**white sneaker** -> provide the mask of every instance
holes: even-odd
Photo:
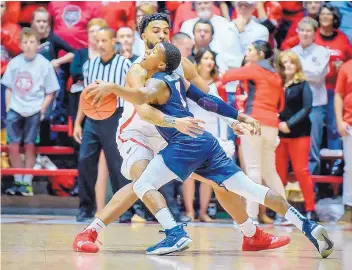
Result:
[[[334,150],[323,148],[325,149],[321,149],[320,154],[323,157],[342,157],[343,155],[343,151],[341,150]]]
[[[35,164],[33,168],[35,170],[43,169],[42,168],[41,161],[41,157],[38,153]]]
[[[51,170],[56,170],[58,169],[56,165],[46,156],[41,156],[40,161],[41,166],[46,169]]]

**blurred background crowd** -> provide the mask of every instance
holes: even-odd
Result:
[[[296,204],[314,220],[336,220],[343,210],[331,209],[331,205],[344,205],[346,220],[352,222],[352,66],[352,2],[296,1],[196,1],[192,2],[174,1],[39,1],[1,1],[1,119],[2,169],[21,168],[44,171],[33,183],[33,174],[10,173],[3,177],[2,191],[9,195],[49,194],[59,196],[78,196],[80,177],[75,174],[50,174],[50,172],[77,168],[82,131],[84,121],[77,121],[78,100],[85,84],[85,63],[104,52],[105,47],[99,46],[96,37],[98,30],[109,26],[115,33],[114,53],[121,55],[133,62],[145,53],[145,45],[137,29],[141,17],[162,11],[170,16],[172,24],[169,34],[170,41],[180,49],[182,55],[193,62],[199,74],[209,85],[211,93],[219,96],[230,105],[258,119],[262,125],[262,136],[255,138],[238,138],[222,122],[194,109],[195,118],[204,118],[216,128],[211,132],[223,142],[231,140],[236,146],[236,151],[227,151],[254,181],[270,186]],[[171,209],[179,221],[199,220],[207,223],[219,215],[219,206],[213,197],[211,188],[189,179],[182,185],[176,180],[163,189]],[[100,156],[97,182],[95,186],[95,205],[89,211],[81,207],[77,220],[83,221],[92,217],[95,211],[103,208],[111,193],[108,170],[103,151]],[[250,217],[263,223],[281,222],[278,216],[264,208],[248,202],[247,209]],[[120,222],[130,222],[134,215],[147,221],[154,218],[138,203],[121,217]],[[252,64],[262,65],[263,60],[269,60],[270,77],[256,71]],[[242,68],[230,82],[224,82],[223,75],[228,70]],[[46,181],[47,189],[43,190],[34,183]],[[17,67],[22,67],[20,75],[15,72]],[[28,63],[27,57],[35,60]]]

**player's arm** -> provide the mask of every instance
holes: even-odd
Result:
[[[184,73],[184,77],[190,82],[198,88],[205,93],[208,93],[209,91],[209,87],[207,83],[202,79],[198,73],[196,68],[194,64],[188,59],[184,57],[182,57],[182,61],[181,63]]]
[[[195,102],[202,108],[208,111],[213,112],[222,116],[234,119],[244,123],[250,124],[253,128],[253,134],[260,134],[260,125],[258,121],[240,112],[217,97],[212,95],[207,94],[203,92],[194,85],[189,83],[185,81],[187,92],[187,97]]]

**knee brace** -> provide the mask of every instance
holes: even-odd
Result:
[[[133,184],[133,189],[138,198],[142,200],[143,196],[149,191],[152,190],[156,190],[158,189],[155,184],[155,178],[153,182],[153,177],[150,176],[152,175],[145,174],[143,173],[139,179]]]

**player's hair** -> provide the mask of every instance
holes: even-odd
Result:
[[[207,52],[211,53],[213,57],[214,61],[214,66],[212,70],[211,69],[210,74],[212,78],[213,79],[217,78],[218,74],[218,67],[216,62],[216,58],[217,54],[208,47],[201,47],[197,53],[194,57],[195,62],[197,66],[197,70],[199,71],[199,66],[201,62],[203,55]]]
[[[338,29],[340,27],[341,21],[342,16],[340,11],[339,8],[336,7],[331,5],[330,3],[326,3],[322,5],[317,15],[318,19],[318,24],[320,28],[320,22],[319,24],[320,19],[319,18],[321,13],[324,8],[328,9],[332,14],[333,16],[333,27],[334,29]]]
[[[167,73],[171,73],[175,70],[177,69],[181,62],[181,54],[178,48],[172,44],[167,42],[161,42],[162,47],[163,46],[165,54],[165,62],[166,66],[165,71]]]
[[[286,76],[284,72],[285,70],[282,60],[284,57],[288,57],[294,64],[295,65],[297,70],[293,78],[293,81],[296,83],[306,80],[306,78],[304,74],[301,62],[298,55],[293,51],[292,50],[288,50],[280,53],[278,59],[276,66],[281,77],[282,77],[284,83],[286,79]]]
[[[304,17],[303,20],[302,18],[298,24],[298,29],[300,29],[305,26],[307,25],[311,27],[312,27],[314,32],[317,30],[318,26],[318,22],[312,18],[310,17]]]
[[[21,31],[19,37],[21,43],[23,39],[23,38],[28,37],[34,36],[39,43],[40,41],[40,37],[36,30],[32,28],[28,27],[23,27]]]
[[[108,25],[106,21],[104,19],[100,18],[94,18],[90,20],[87,25],[87,31],[90,27],[95,26],[99,26],[99,28],[103,28],[108,27]]]
[[[192,38],[187,34],[182,32],[179,32],[175,33],[172,37],[171,42],[173,42],[179,40],[183,40],[187,39],[191,40]]]
[[[44,13],[48,15],[48,20],[50,25],[51,23],[51,18],[50,14],[47,10],[47,9],[43,7],[40,7],[36,9],[32,14],[32,20],[33,22],[37,13]]]
[[[103,27],[99,29],[99,31],[103,31],[108,32],[111,39],[115,38],[115,31],[110,28],[111,27],[105,26],[107,27]]]
[[[143,16],[140,22],[138,29],[140,36],[144,33],[145,30],[149,23],[153,21],[160,20],[167,22],[170,27],[171,27],[171,23],[170,18],[167,14],[163,13],[154,13],[154,14]]]
[[[214,35],[214,28],[210,20],[206,19],[199,19],[195,24],[193,28],[193,35],[195,32],[196,26],[199,24],[205,24],[210,26],[211,30],[212,36]]]

